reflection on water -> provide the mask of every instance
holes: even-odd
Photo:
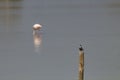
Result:
[[[40,32],[35,32],[33,35],[34,42],[35,52],[38,52],[36,53],[40,54],[40,49],[42,41],[42,36]]]
[[[18,25],[18,22],[20,25],[19,21],[20,22],[22,16],[21,15],[22,10],[21,12],[22,8],[22,1],[24,0],[0,0],[0,22],[3,22],[1,24],[5,25],[7,27],[4,29],[9,30],[12,28],[9,26]]]

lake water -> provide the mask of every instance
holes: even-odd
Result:
[[[78,61],[79,59],[78,54],[79,50],[78,49],[80,44],[82,44],[84,49],[85,55],[85,80],[119,80],[120,78],[119,73],[120,75],[120,16],[120,3],[116,0],[86,0],[82,1],[78,0],[24,0],[0,0],[0,80],[78,80]],[[43,25],[42,29],[39,33],[33,36],[32,27],[35,23],[39,23]]]

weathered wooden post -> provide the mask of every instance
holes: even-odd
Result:
[[[81,45],[80,44],[79,53],[79,80],[84,80],[84,51]]]

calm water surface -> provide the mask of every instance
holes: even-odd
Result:
[[[40,0],[42,1],[36,0],[0,0],[0,80],[78,80],[78,50],[80,42],[83,46],[85,51],[85,80],[119,80],[120,78],[119,73],[120,75],[120,41],[120,2],[109,0],[90,0],[92,1],[86,0],[82,1],[76,0]],[[39,34],[33,35],[32,32],[32,27],[34,23],[39,23],[43,25],[43,27]]]

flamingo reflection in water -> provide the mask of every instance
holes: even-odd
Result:
[[[40,55],[40,49],[42,41],[42,35],[41,34],[37,32],[36,34],[36,31],[33,35],[34,42],[35,52],[39,53]]]

